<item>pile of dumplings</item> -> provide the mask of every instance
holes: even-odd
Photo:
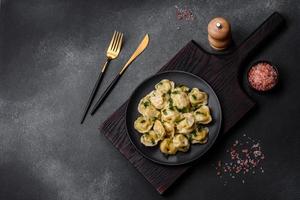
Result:
[[[159,144],[160,150],[163,154],[174,155],[179,151],[186,152],[189,150],[191,144],[203,144],[207,143],[209,130],[205,125],[209,124],[212,120],[209,107],[207,106],[208,98],[207,93],[196,88],[191,89],[183,85],[177,85],[172,81],[164,79],[155,85],[155,90],[151,91],[150,93],[140,100],[138,107],[138,111],[141,115],[134,121],[134,127],[138,132],[142,134],[140,139],[141,143],[148,147],[152,147]]]

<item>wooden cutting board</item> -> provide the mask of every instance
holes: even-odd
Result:
[[[284,23],[284,19],[279,13],[275,12],[247,38],[244,42],[231,52],[226,54],[212,54],[206,51],[193,41],[190,42],[173,57],[160,71],[175,70],[180,70],[190,72],[203,78],[210,84],[215,91],[220,101],[223,114],[223,121],[221,135],[227,132],[231,128],[250,110],[254,107],[255,102],[248,97],[241,88],[238,77],[243,62],[249,54],[253,53],[255,49],[272,36],[277,33]],[[160,194],[164,193],[186,170],[190,168],[193,164],[178,166],[168,166],[160,165],[148,160],[142,156],[136,151],[135,147],[131,144],[126,132],[125,119],[126,102],[102,124],[101,131],[112,143],[153,186]]]

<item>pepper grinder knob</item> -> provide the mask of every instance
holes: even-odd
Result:
[[[217,50],[223,50],[227,48],[230,44],[231,40],[231,27],[229,22],[225,19],[221,17],[218,17],[211,20],[208,25],[208,39],[211,47]]]

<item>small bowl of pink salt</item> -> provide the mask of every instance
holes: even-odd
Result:
[[[260,92],[264,92],[272,90],[277,84],[278,82],[279,75],[278,70],[271,62],[267,61],[258,61],[253,64],[248,71],[247,78],[248,78],[248,82],[252,89],[253,89]]]

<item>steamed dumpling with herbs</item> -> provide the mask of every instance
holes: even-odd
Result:
[[[155,90],[150,93],[150,95],[149,99],[151,103],[155,108],[160,110],[160,109],[164,108],[166,104],[167,104],[169,99],[169,95],[165,93],[160,92],[162,91]]]
[[[170,122],[172,123],[177,120],[180,116],[179,112],[173,107],[169,107],[171,108],[166,108],[161,111],[161,120],[165,122]]]
[[[163,125],[165,129],[166,133],[166,136],[169,137],[174,137],[175,131],[175,124],[173,123],[168,122],[164,122]]]
[[[157,120],[156,120],[153,126],[153,130],[157,136],[157,138],[162,139],[163,139],[166,133],[165,129],[161,121]]]
[[[172,155],[176,154],[177,150],[177,148],[175,147],[173,142],[171,138],[167,138],[163,140],[160,144],[160,148],[161,152],[162,152],[166,154]]]
[[[177,127],[176,125],[177,131],[178,133],[182,133],[184,134],[192,132],[194,129],[195,119],[193,114],[191,113],[185,113],[181,116],[183,116],[182,120],[178,122]]]
[[[161,138],[158,137],[156,133],[153,130],[149,131],[149,132],[142,135],[140,139],[141,143],[145,145],[146,146],[156,146],[161,139]]]
[[[181,85],[176,88],[180,88],[181,91],[187,93],[191,90],[186,86],[184,85]]]
[[[138,112],[143,115],[144,115],[145,111],[148,106],[151,106],[151,102],[149,101],[149,97],[147,96],[143,98],[142,98],[139,103],[138,106]]]
[[[188,108],[190,106],[190,102],[187,94],[179,89],[175,88],[174,91],[171,92],[171,98],[173,102],[173,106],[174,106],[180,110],[182,110]]]
[[[201,104],[202,105],[206,105],[207,103],[207,94],[205,92],[201,91],[197,88],[193,88],[189,94],[188,93],[189,99],[192,105],[197,105]]]
[[[189,150],[190,144],[187,138],[182,134],[177,134],[173,139],[173,143],[176,148],[180,151],[185,152]]]
[[[150,131],[153,125],[153,121],[149,118],[142,116],[141,116],[137,118],[134,123],[134,127],[137,131],[141,133],[145,133]]]
[[[161,92],[163,93],[167,93],[173,89],[175,85],[174,82],[166,79],[161,80],[159,83],[158,82],[155,86],[156,90]]]
[[[201,107],[196,110],[195,110],[194,114],[196,122],[202,124],[207,124],[211,122],[212,120],[212,118],[210,112],[209,107],[205,105],[202,105]]]
[[[140,114],[141,113],[144,116],[150,118],[158,118],[160,116],[160,112],[152,105],[149,99],[145,97],[146,98],[143,98],[140,102],[138,106],[138,110]]]
[[[191,135],[191,140],[192,144],[200,143],[201,144],[205,144],[207,142],[209,130],[207,127],[197,127],[197,128]]]

